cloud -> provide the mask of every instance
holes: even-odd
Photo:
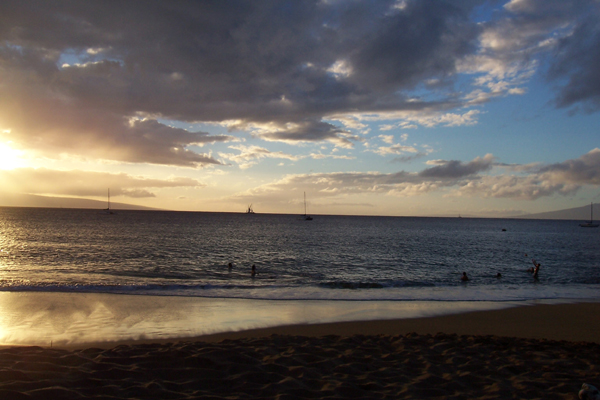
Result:
[[[418,151],[415,147],[411,146],[394,145],[392,146],[382,146],[372,151],[382,156],[393,154],[416,153],[418,153]]]
[[[328,142],[342,148],[352,148],[368,131],[365,121],[390,119],[398,124],[382,123],[382,129],[474,125],[482,111],[476,108],[496,97],[525,94],[527,82],[545,61],[552,64],[547,77],[561,86],[556,104],[565,107],[580,104],[597,111],[600,88],[597,72],[600,58],[598,4],[595,0],[512,0],[486,21],[473,21],[472,16],[486,1],[410,1],[382,0],[281,2],[273,0],[241,2],[150,1],[141,8],[135,3],[5,0],[0,18],[0,130],[10,130],[14,146],[53,158],[65,155],[103,160],[194,167],[221,164],[209,151],[199,153],[196,148],[236,140],[230,135],[211,135],[170,126],[160,121],[219,123],[229,126],[231,135],[242,129],[263,140],[296,143]]]
[[[395,124],[387,124],[380,127],[380,130],[386,131],[398,128],[403,129],[414,129],[420,126],[431,128],[439,126],[450,127],[476,125],[478,122],[477,116],[483,112],[479,110],[469,110],[462,113],[448,113],[433,109],[426,110],[424,109],[413,111],[403,111],[380,113],[375,115],[371,114],[357,117],[366,121],[381,120],[399,119],[403,120]]]
[[[278,123],[259,124],[255,123],[251,124],[241,123],[229,124],[229,130],[241,129],[240,130],[246,129],[251,131],[254,135],[259,137],[268,141],[277,141],[290,143],[327,141],[335,144],[340,147],[347,148],[353,148],[353,141],[362,141],[361,137],[352,134],[348,131],[329,123],[313,120],[303,120],[296,122],[289,122],[284,124]]]
[[[322,173],[289,175],[282,179],[256,188],[238,196],[245,199],[250,198],[264,201],[275,198],[289,199],[291,193],[309,190],[314,198],[321,197],[335,197],[366,193],[378,193],[399,196],[414,196],[457,185],[467,179],[476,179],[477,173],[490,170],[494,158],[491,154],[481,158],[479,157],[468,163],[438,160],[438,166],[427,169],[418,173],[402,171],[388,174],[373,172],[364,173],[357,172]]]
[[[489,171],[492,167],[494,162],[494,158],[492,154],[488,154],[483,157],[479,157],[468,163],[464,163],[460,161],[452,160],[453,161],[436,160],[432,162],[438,165],[424,170],[419,173],[419,176],[426,178],[455,179],[468,176],[475,175],[481,172]]]
[[[571,34],[560,39],[555,51],[555,57],[547,77],[553,82],[559,83],[560,91],[555,103],[560,107],[570,107],[579,104],[585,112],[592,112],[600,110],[600,61],[600,3],[582,4],[583,17],[581,23],[574,27]]]
[[[246,169],[257,163],[258,160],[265,158],[274,158],[285,159],[293,161],[296,161],[302,158],[302,157],[284,153],[280,151],[276,152],[272,152],[264,148],[257,146],[233,145],[235,146],[229,146],[230,149],[237,150],[241,153],[237,154],[227,153],[219,153],[220,157],[236,162],[242,169]]]
[[[575,184],[600,185],[600,148],[595,148],[578,159],[565,161],[561,163],[552,164],[539,169],[539,174],[547,180]]]
[[[2,129],[11,129],[14,142],[24,149],[32,149],[47,157],[59,152],[91,158],[195,167],[220,163],[208,154],[198,154],[190,146],[232,140],[228,137],[189,132],[161,124],[159,120],[219,122],[234,120],[247,127],[271,124],[271,129],[259,129],[254,132],[267,141],[302,142],[328,141],[349,149],[359,138],[347,130],[324,121],[329,116],[337,115],[353,129],[362,127],[344,116],[357,110],[371,112],[416,108],[399,93],[416,87],[422,79],[439,78],[454,74],[456,60],[473,51],[472,42],[477,30],[468,20],[474,2],[408,2],[399,9],[395,1],[324,2],[319,0],[292,3],[272,1],[245,3],[149,2],[141,9],[129,3],[81,3],[8,0],[0,17],[0,56],[2,85],[0,89]],[[144,121],[129,127],[130,118],[139,118]]]
[[[457,62],[458,72],[475,76],[475,89],[463,97],[471,105],[482,104],[500,96],[520,95],[528,91],[524,86],[545,62],[549,62],[551,66],[548,78],[562,86],[556,101],[557,105],[566,107],[580,102],[587,107],[597,107],[599,90],[597,72],[599,62],[598,53],[600,5],[594,0],[511,0],[491,20],[480,23],[479,47],[477,51],[467,55]]]
[[[438,160],[429,163],[436,165],[417,172],[400,171],[395,173],[359,172],[318,173],[289,175],[279,180],[233,196],[239,200],[270,201],[289,202],[290,197],[301,197],[302,191],[310,191],[312,198],[343,198],[354,195],[377,193],[393,196],[418,196],[433,192],[437,192],[444,196],[463,196],[485,198],[511,198],[521,200],[530,200],[557,195],[572,195],[585,185],[600,187],[600,149],[594,149],[580,158],[546,166],[532,165],[520,169],[520,174],[498,174],[496,168],[505,169],[506,165],[496,164],[496,158],[491,154],[476,158],[469,162]],[[511,165],[510,169],[519,170]]]
[[[156,179],[137,177],[122,173],[117,174],[74,170],[70,171],[53,170],[44,168],[37,169],[27,168],[10,170],[0,170],[0,183],[3,188],[10,188],[16,193],[47,195],[84,197],[89,196],[104,196],[106,188],[110,188],[112,196],[120,196],[136,198],[156,197],[149,189],[183,187],[197,188],[206,186],[195,179],[180,177],[174,177],[170,179]]]
[[[465,58],[460,69],[486,73],[479,80],[479,85],[489,87],[488,96],[512,94],[520,94],[526,89],[515,87],[525,83],[539,67],[545,56],[551,65],[547,76],[550,81],[558,83],[560,90],[556,99],[556,104],[561,107],[568,107],[579,103],[588,110],[597,110],[600,103],[600,79],[597,72],[600,64],[600,4],[594,0],[512,0],[504,6],[504,15],[483,24],[483,30],[480,36],[480,51]]]
[[[352,160],[356,158],[357,157],[345,155],[326,154],[318,153],[311,153],[310,156],[311,158],[316,160],[329,158],[332,159],[337,159]]]
[[[536,176],[518,177],[520,176],[486,176],[476,180],[472,180],[459,187],[452,195],[467,196],[485,198],[510,198],[520,200],[535,200],[539,198],[552,196],[556,194],[567,195],[575,193],[579,188],[579,186],[545,180],[541,180]]]
[[[600,186],[600,149],[596,148],[576,159],[548,165],[530,165],[520,170],[529,174],[525,175],[484,176],[479,179],[470,181],[459,188],[455,194],[485,197],[510,198],[525,200],[532,200],[557,194],[564,195],[571,195],[575,193],[583,186]]]
[[[395,157],[392,162],[408,162],[423,157],[432,152],[432,150],[425,146],[425,150],[419,151],[416,147],[398,144],[394,144],[395,135],[379,135],[378,138],[385,143],[391,146],[381,146],[371,149],[369,144],[366,151],[369,151],[384,157],[390,155],[400,155],[400,157]],[[408,137],[408,134],[403,134],[398,138],[403,142],[407,141]]]
[[[388,144],[393,144],[394,136],[392,135],[379,135],[379,138],[384,142]]]
[[[392,161],[392,162],[397,163],[409,163],[417,159],[427,156],[430,152],[430,150],[428,150],[424,152],[423,151],[410,155],[403,155],[399,157],[395,157]]]
[[[195,167],[221,163],[209,155],[190,150],[190,146],[201,146],[212,143],[230,141],[232,137],[224,135],[210,135],[204,132],[191,132],[163,124],[154,119],[129,118],[104,110],[89,109],[62,99],[40,97],[34,98],[26,93],[13,93],[13,97],[0,99],[0,127],[5,129],[4,136],[11,140],[14,147],[25,149],[47,158],[58,158],[62,156],[74,156],[100,160]],[[27,110],[23,109],[27,103]]]

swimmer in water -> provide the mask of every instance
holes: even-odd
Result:
[[[538,262],[534,259],[532,259],[532,264],[533,262],[534,267],[532,267],[527,270],[530,273],[534,273],[535,276],[535,274],[541,264],[537,263]]]
[[[535,270],[533,267],[528,270],[528,271],[533,273],[533,277],[536,279],[538,278],[538,274],[541,264],[539,263],[534,259],[532,259],[532,262],[535,268]]]
[[[541,264],[537,263],[534,271],[533,276],[536,279],[538,279],[538,275]]]

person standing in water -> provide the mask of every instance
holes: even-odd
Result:
[[[468,281],[469,279],[466,272],[463,272],[461,279],[464,282]]]
[[[253,264],[251,268],[251,275],[253,278],[256,274],[256,268],[254,264]]]
[[[534,259],[532,259],[532,262],[535,268],[531,267],[528,271],[533,273],[533,275],[534,279],[538,279],[538,274],[541,264],[539,263]]]
[[[535,267],[535,269],[533,273],[533,278],[537,280],[538,279],[538,275],[541,264],[539,263],[537,263]]]

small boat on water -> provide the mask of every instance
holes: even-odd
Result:
[[[579,224],[580,227],[590,227],[592,228],[599,227],[600,225],[599,223],[594,223],[593,218],[593,203],[591,203],[590,208],[590,221],[588,222]]]
[[[113,214],[113,211],[111,210],[110,203],[110,189],[108,189],[108,199],[107,208],[103,210],[106,214],[111,215]]]
[[[305,221],[309,221],[313,220],[313,218],[307,214],[306,201],[306,194],[304,191],[304,214],[302,216]]]

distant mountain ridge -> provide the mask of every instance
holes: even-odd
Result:
[[[53,197],[23,194],[9,194],[0,192],[0,207],[28,207],[51,208],[72,208],[95,209],[105,209],[108,204],[104,201],[76,198],[60,197]],[[521,215],[508,217],[518,219],[549,219],[570,220],[589,221],[590,215],[590,205],[589,204],[579,207],[548,212]],[[160,209],[123,203],[116,203],[111,201],[111,208],[117,210],[158,210]],[[600,204],[594,204],[595,216],[594,221],[600,221]]]
[[[22,194],[12,194],[0,193],[0,207],[28,207],[51,208],[72,208],[95,209],[105,209],[107,206],[107,202],[87,199],[60,197],[53,197]],[[122,210],[158,210],[153,208],[123,203],[116,203],[111,201],[111,209]]]
[[[513,218],[528,219],[550,219],[573,220],[589,221],[590,217],[590,205],[588,204],[584,206],[569,209],[565,209],[556,211],[539,213],[522,215],[513,217]],[[594,204],[594,209],[596,212],[597,217],[593,218],[596,220],[600,219],[600,208],[598,204]]]

